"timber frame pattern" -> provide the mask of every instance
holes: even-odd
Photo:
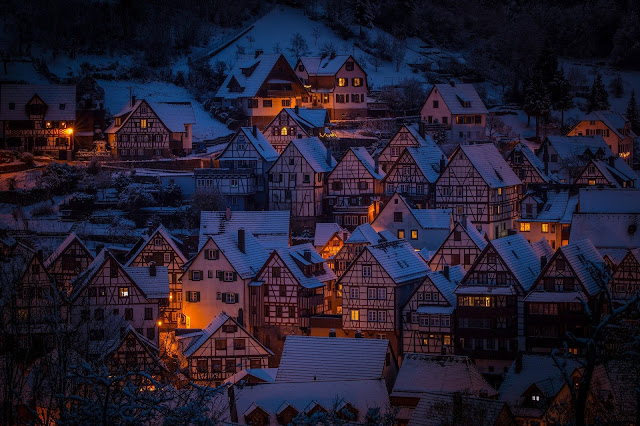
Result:
[[[429,261],[429,265],[432,270],[437,271],[443,270],[445,266],[449,266],[462,265],[465,270],[469,270],[484,247],[478,247],[474,240],[470,237],[466,228],[462,225],[463,221],[458,221],[448,236]]]

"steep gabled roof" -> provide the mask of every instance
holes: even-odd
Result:
[[[608,181],[620,188],[622,186],[619,182],[633,181],[634,188],[638,188],[639,179],[638,175],[634,172],[624,159],[620,157],[610,157],[610,159],[604,160],[590,160],[595,166]],[[609,161],[613,161],[612,165]]]
[[[75,121],[76,117],[76,85],[52,85],[8,84],[2,84],[0,87],[0,120],[28,120],[29,116],[27,115],[25,107],[33,97],[37,95],[43,101],[47,104],[47,108],[45,116],[45,120]],[[15,109],[9,109],[9,103],[15,104]],[[60,104],[65,104],[64,109],[60,109]]]
[[[254,97],[260,89],[278,61],[282,57],[282,54],[262,54],[257,57],[253,55],[244,55],[239,58],[234,66],[229,72],[225,80],[216,93],[216,97],[231,99],[250,97]],[[231,90],[231,88],[236,82],[239,88],[238,92]]]
[[[151,108],[170,131],[177,133],[185,132],[185,125],[190,124],[195,124],[196,122],[195,116],[191,102],[148,102]]]
[[[569,195],[569,191],[562,191],[556,192],[552,191],[548,191],[547,200],[538,216],[532,219],[521,219],[521,221],[536,222],[544,222],[571,223],[573,214],[576,210],[578,202],[578,195]]]
[[[158,234],[169,244],[172,249],[181,260],[184,264],[187,260],[183,253],[178,247],[178,241],[163,225],[159,225],[153,233],[147,237],[142,245],[138,249],[129,259],[125,265],[130,266],[131,264],[149,244],[153,242],[153,240]]]
[[[324,128],[330,121],[328,111],[322,108],[307,108],[300,107],[296,108],[283,108],[288,113],[290,117],[307,130],[314,128]]]
[[[77,235],[73,232],[65,238],[65,239],[54,251],[44,262],[44,266],[48,269],[62,254],[74,241],[78,243],[87,253],[92,260],[93,256],[91,253]]]
[[[410,243],[404,240],[398,240],[369,246],[366,248],[395,283],[400,284],[416,279],[424,277],[429,270],[426,264],[415,250]]]
[[[229,232],[211,236],[211,238],[242,279],[250,279],[255,277],[269,257],[269,253],[251,233],[245,231],[245,252],[241,251],[238,245],[238,232]]]
[[[319,138],[315,137],[309,137],[311,138],[293,139],[291,142],[296,148],[302,157],[306,160],[316,173],[329,173],[336,167],[337,162],[333,156],[330,157],[330,162],[327,161],[328,153],[326,148]]]
[[[374,179],[378,180],[382,180],[386,174],[378,168],[378,171],[376,171],[375,161],[368,152],[365,147],[349,147],[350,150],[365,168],[371,175]],[[347,156],[345,155],[343,159]]]
[[[461,423],[473,419],[475,423],[488,426],[502,424],[498,422],[502,413],[506,411],[509,415],[508,424],[517,424],[509,408],[504,402],[493,399],[479,398],[466,395],[459,395],[460,400],[456,401],[459,396],[433,392],[423,393],[409,420],[408,426],[440,426],[444,424],[457,424],[461,420],[453,413],[457,412],[455,407],[458,403],[463,414],[466,418],[462,419]]]
[[[449,268],[449,278],[446,277],[444,271],[431,271],[426,274],[428,278],[452,307],[457,306],[457,298],[454,294],[454,290],[461,281],[466,273],[462,265],[457,265]]]
[[[610,111],[592,111],[585,116],[581,121],[581,122],[588,121],[600,121],[612,131],[618,138],[625,139],[626,137],[620,133],[620,129],[624,129],[628,119],[624,115]],[[638,136],[631,131],[629,137],[634,139]],[[570,131],[574,129],[580,122],[578,122]]]
[[[561,247],[557,250],[563,254],[569,265],[586,290],[589,295],[594,295],[605,289],[611,274],[605,272],[605,263],[603,258],[593,244],[588,240],[580,240]]]
[[[349,55],[337,55],[332,57],[331,56],[323,58],[319,57],[302,57],[299,59],[302,63],[310,76],[334,76],[351,56]]]
[[[385,360],[389,345],[389,341],[384,339],[377,339],[303,336],[291,335],[286,338],[275,382],[337,381],[360,380],[373,380],[382,378],[385,365]]]
[[[451,394],[457,392],[469,393],[476,396],[485,395],[491,397],[499,394],[482,376],[472,361],[467,356],[445,355],[431,355],[412,353],[405,356],[393,387],[392,396],[396,393],[411,393],[434,392]]]
[[[407,153],[411,156],[417,166],[429,183],[434,183],[440,175],[440,160],[445,158],[445,167],[447,162],[446,158],[440,149],[434,143],[434,146],[406,147]]]
[[[238,229],[244,228],[246,232],[250,232],[266,249],[281,248],[289,247],[290,221],[290,211],[232,211],[228,212],[230,216],[228,221],[226,211],[201,211],[200,229],[199,233],[200,239],[199,243],[202,248],[209,235],[215,235],[227,232],[237,233]]]
[[[604,154],[605,158],[615,156],[602,136],[547,136],[544,143],[548,142],[556,150],[559,159],[567,161],[574,161],[576,157],[581,156],[588,150],[594,156],[600,149]]]
[[[420,226],[424,229],[444,229],[448,230],[451,228],[452,214],[452,209],[416,209],[410,208],[411,212]]]
[[[278,249],[274,251],[283,261],[294,277],[302,287],[309,288],[315,288],[322,287],[328,281],[338,279],[333,271],[327,264],[325,259],[320,256],[312,244],[307,243],[283,249]],[[324,271],[320,274],[313,273],[307,276],[301,268],[307,265],[321,263]],[[311,258],[311,262],[305,259],[304,254],[309,251]]]
[[[431,90],[437,89],[452,114],[487,114],[488,112],[484,104],[480,98],[477,92],[472,84],[436,84]],[[465,102],[469,102],[470,106],[465,108],[464,104]]]
[[[346,243],[353,244],[376,244],[380,243],[384,236],[375,231],[371,224],[367,223],[358,226],[346,241]],[[394,236],[393,240],[397,239]]]
[[[502,156],[493,143],[484,143],[486,144],[460,145],[459,149],[463,151],[476,170],[489,187],[494,188],[499,188],[509,186],[518,185],[522,183]]]
[[[549,182],[550,178],[544,171],[544,166],[543,162],[539,159],[529,147],[529,146],[523,143],[518,143],[514,148],[512,152],[518,152],[522,153],[523,157],[527,159],[534,169],[540,176],[544,182]]]
[[[270,162],[276,161],[279,155],[275,149],[271,144],[265,137],[263,133],[258,130],[254,136],[252,127],[241,127],[238,131],[238,133],[242,132],[248,141],[251,143],[258,153],[265,161]],[[223,152],[227,150],[228,146]]]
[[[461,221],[458,222],[465,231],[469,237],[481,251],[484,249],[488,243],[484,236],[484,232],[479,231],[473,224],[467,216],[466,220],[466,224]]]
[[[344,233],[349,234],[349,231],[343,228],[336,223],[332,222],[333,223],[316,223],[315,231],[314,236],[314,246],[319,247],[323,247],[335,233]],[[342,239],[342,235],[340,238]]]

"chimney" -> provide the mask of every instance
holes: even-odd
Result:
[[[303,257],[307,262],[311,262],[311,251],[309,249],[305,249],[303,252]]]
[[[252,131],[254,139],[255,138],[257,138],[257,125],[254,124],[252,127]]]
[[[515,361],[515,373],[520,373],[522,370],[522,352],[518,352]]]
[[[460,220],[462,225],[465,230],[467,226],[467,218],[466,213],[463,213]]]
[[[152,277],[156,277],[157,272],[156,267],[156,265],[154,261],[151,261],[149,265],[149,275]]]
[[[260,55],[264,53],[265,52],[261,49],[256,49],[255,51],[254,58],[258,58]]]
[[[329,337],[336,337],[336,330],[333,328],[329,330]]]
[[[375,173],[378,174],[379,174],[379,156],[375,156],[374,161],[375,169]]]
[[[450,269],[449,265],[445,265],[443,270],[443,274],[446,279],[449,280],[450,274]]]
[[[361,330],[357,330],[355,333],[354,337],[357,338],[363,338],[363,335]]]
[[[331,159],[332,159],[331,149],[329,146],[326,151],[326,161],[329,167],[331,167],[332,163]]]
[[[425,136],[425,124],[422,120],[418,122],[420,123],[419,124],[418,129],[420,135],[424,140]]]
[[[244,254],[246,254],[245,239],[245,232],[244,228],[239,228],[238,231],[238,247],[240,251]]]
[[[439,165],[439,172],[441,175],[444,171],[446,165],[446,161],[445,160],[444,155],[443,155],[440,160]]]
[[[294,109],[296,115],[299,114],[299,107],[297,104]]]
[[[541,271],[543,270],[547,263],[547,259],[546,255],[542,255],[540,259]]]
[[[131,95],[131,107],[133,107],[135,105],[136,101],[136,97],[135,95]]]
[[[227,207],[226,210],[226,221],[230,221],[231,219],[231,211],[230,207]]]

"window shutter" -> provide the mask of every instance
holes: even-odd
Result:
[[[216,272],[216,278],[218,279],[222,279],[222,271],[218,270]]]
[[[200,292],[196,292],[196,301],[199,302],[200,302]]]
[[[233,274],[233,281],[237,281],[237,272],[234,271]]]
[[[214,253],[214,259],[218,259],[219,257],[219,251],[217,248]]]
[[[193,271],[191,270],[189,270],[189,279],[192,280],[193,280]]]
[[[191,299],[191,293],[192,292],[188,291],[186,293],[187,302],[188,300],[190,303]]]
[[[227,293],[222,293],[222,301],[223,303],[227,303]]]
[[[240,294],[236,293],[234,295],[234,303],[238,303],[239,299],[239,295]]]

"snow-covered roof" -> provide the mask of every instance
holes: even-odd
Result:
[[[253,377],[263,382],[275,382],[275,378],[277,373],[278,368],[258,368],[254,369],[248,368],[250,369],[244,369],[235,374],[226,380],[226,383],[235,384],[244,380],[249,376]]]
[[[148,102],[151,108],[170,131],[177,133],[185,132],[185,124],[195,124],[196,122],[195,116],[191,102]]]
[[[581,188],[579,192],[579,207],[580,213],[636,213],[640,212],[640,194],[639,189],[635,188],[620,189],[606,188]]]
[[[569,191],[561,191],[557,192],[553,191],[548,191],[547,200],[538,216],[532,219],[520,219],[520,221],[535,222],[549,222],[570,224],[572,219],[573,214],[576,210],[578,202],[578,195],[569,195]]]
[[[125,265],[130,266],[131,264],[148,245],[153,242],[154,238],[159,234],[170,246],[176,255],[185,263],[187,260],[183,253],[178,247],[177,243],[178,243],[177,239],[161,224],[152,234],[148,236],[138,249],[129,259]]]
[[[124,270],[145,295],[148,298],[169,298],[169,274],[167,266],[155,266],[156,271],[155,275],[151,275],[150,267],[123,267]]]
[[[349,236],[349,231],[343,228],[336,223],[316,223],[314,238],[314,246],[319,247],[323,247],[335,233],[339,233],[339,238],[342,239],[345,232]]]
[[[610,278],[609,274],[605,273],[605,263],[603,258],[591,241],[587,240],[571,241],[568,245],[560,247],[558,250],[563,254],[571,268],[583,285],[589,295],[594,295],[606,288],[607,283]]]
[[[628,119],[624,115],[610,111],[592,111],[585,116],[580,122],[589,121],[601,121],[606,126],[620,139],[624,139],[627,137],[620,133],[620,130],[624,129]],[[631,131],[629,137],[634,139],[638,136]]]
[[[327,173],[332,171],[336,167],[337,162],[333,156],[330,157],[330,162],[327,161],[327,157],[328,153],[326,148],[319,138],[315,137],[309,137],[311,138],[293,139],[291,142],[296,148],[304,159],[306,160],[316,173]]]
[[[71,300],[75,299],[80,292],[89,282],[107,260],[107,257],[111,257],[107,250],[103,249],[96,256],[83,272],[71,280],[70,284],[73,291],[71,296]]]
[[[406,147],[408,153],[413,159],[416,165],[423,174],[429,183],[434,183],[440,175],[440,160],[444,157],[446,166],[447,160],[439,147],[438,148],[435,144],[432,146]]]
[[[311,76],[334,76],[351,56],[349,55],[337,55],[332,57],[330,56],[324,58],[318,57],[301,57],[300,60],[304,66],[307,72]]]
[[[400,284],[412,280],[424,277],[429,270],[426,264],[415,250],[410,243],[404,240],[397,240],[368,246],[366,248],[395,283]]]
[[[265,161],[270,162],[276,161],[279,155],[275,149],[267,139],[261,131],[257,130],[255,137],[253,131],[253,127],[241,127],[238,131],[238,133],[242,132],[247,140],[251,143],[258,153]],[[225,150],[229,147],[230,143]],[[237,135],[233,137],[235,138]]]
[[[457,303],[457,299],[454,294],[454,290],[464,277],[466,273],[462,265],[457,265],[449,268],[449,278],[447,279],[444,272],[442,271],[435,272],[431,271],[427,273],[427,277],[445,298],[452,307],[455,307]]]
[[[627,163],[623,158],[615,156],[617,157],[611,157],[606,160],[591,160],[595,166],[609,182],[619,188],[623,188],[621,182],[633,181],[633,187],[638,189],[639,177]]]
[[[211,237],[219,249],[230,263],[242,279],[249,279],[255,277],[269,257],[269,253],[251,233],[245,231],[245,249],[243,253],[238,246],[238,232],[229,232],[212,236]]]
[[[72,231],[65,239],[54,251],[44,262],[44,266],[48,269],[71,244],[76,241],[85,249],[90,258],[94,257],[77,235]]]
[[[314,246],[310,243],[298,245],[283,249],[276,249],[275,252],[283,261],[293,276],[303,288],[316,288],[324,286],[327,281],[338,279],[334,272],[316,250]],[[306,276],[302,268],[307,265],[317,264],[322,263],[323,272],[319,274],[314,273]],[[309,252],[311,261],[305,260],[305,252]]]
[[[36,95],[46,103],[47,107],[44,117],[45,120],[67,121],[74,121],[76,118],[76,85],[41,85],[19,84],[2,84],[0,87],[0,120],[29,120],[25,107],[32,98]],[[15,104],[13,109],[9,109],[9,104]]]
[[[493,399],[479,398],[461,394],[459,402],[454,401],[458,396],[447,394],[430,392],[423,394],[414,410],[408,423],[409,426],[440,426],[444,424],[454,424],[470,422],[471,424],[494,425],[500,424],[498,421],[503,410],[508,409],[504,402]],[[467,418],[463,419],[457,418],[456,411],[460,411]],[[459,409],[455,408],[457,404],[461,405]]]
[[[345,381],[354,380],[374,380],[382,378],[389,341],[384,339],[351,338],[331,337],[303,336],[291,335],[286,338],[275,382]]]
[[[542,161],[537,157],[527,144],[523,143],[518,143],[513,150],[515,152],[521,152],[522,154],[529,162],[540,176],[545,182],[549,182],[550,180],[549,176],[544,172],[544,165]]]
[[[383,235],[379,234],[371,225],[370,223],[366,223],[358,226],[349,237],[346,241],[347,244],[378,244],[383,239]],[[393,240],[397,239],[391,234]]]
[[[481,251],[484,249],[489,242],[484,238],[485,233],[480,231],[476,228],[468,217],[466,219],[466,223],[459,221],[460,225],[463,227],[469,237]]]
[[[237,61],[234,66],[229,72],[225,80],[216,93],[216,97],[227,99],[254,97],[260,89],[268,76],[280,58],[288,65],[282,54],[260,54],[259,56],[251,55],[242,55]],[[232,80],[237,84],[237,89],[232,89],[233,85]]]
[[[452,218],[452,209],[416,209],[410,208],[411,212],[420,226],[424,229],[443,229],[450,230]]]
[[[570,232],[569,242],[580,241],[578,240],[588,239],[599,249],[621,248],[630,249],[640,247],[640,212],[635,214],[597,213],[578,213],[574,214]]]
[[[434,392],[449,393],[460,392],[468,393],[478,396],[482,394],[491,397],[495,396],[498,392],[485,380],[473,362],[467,356],[447,355],[433,355],[410,353],[405,356],[395,382],[391,395],[397,392],[409,393]]]
[[[472,84],[436,84],[432,90],[437,89],[450,111],[453,115],[462,114],[487,114],[488,112],[484,104],[480,98],[476,90]],[[464,102],[470,102],[470,106],[465,108]]]
[[[300,107],[296,108],[283,108],[288,113],[290,117],[307,130],[318,128],[324,128],[330,121],[328,111],[323,108],[307,108]]]
[[[594,155],[599,150],[603,150],[605,158],[615,156],[602,136],[547,136],[544,142],[548,141],[555,150],[560,160],[569,161],[569,162],[576,161],[578,156],[582,156],[587,151]]]
[[[350,147],[350,149],[356,157],[366,169],[370,173],[374,179],[381,180],[384,178],[385,174],[378,166],[378,171],[376,171],[375,161],[368,152],[365,147]],[[345,155],[343,159],[347,156]]]
[[[485,182],[492,188],[498,188],[522,184],[520,180],[516,175],[497,149],[493,143],[483,143],[485,144],[463,145],[458,146],[464,153]]]
[[[266,249],[285,248],[289,246],[290,221],[290,211],[202,211],[201,216],[199,236],[200,236],[200,248],[207,240],[208,236],[221,234],[226,232],[237,233],[238,229],[243,228],[254,236]],[[227,212],[231,217],[227,221]]]
[[[318,404],[327,411],[339,410],[347,403],[354,407],[358,413],[356,421],[363,422],[368,409],[376,407],[380,408],[384,415],[386,407],[390,406],[386,385],[384,379],[370,380],[344,380],[338,379],[334,381],[281,382],[269,383],[262,383],[250,386],[246,386],[236,393],[237,413],[241,416],[249,415],[257,406],[269,415],[269,425],[279,425],[276,413],[283,408],[285,402],[300,413]],[[337,358],[332,361],[338,365],[342,360]],[[240,418],[241,423],[245,423],[245,418]]]
[[[429,134],[425,132],[424,136],[420,134],[420,127],[418,123],[413,123],[415,124],[410,124],[404,125],[409,132],[414,138],[417,142],[419,146],[434,148],[434,147],[440,150],[433,138]]]

